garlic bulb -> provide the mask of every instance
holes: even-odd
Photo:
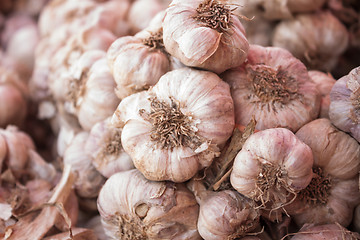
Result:
[[[339,79],[334,85],[330,93],[330,101],[329,116],[331,121],[335,126],[344,131],[349,133],[360,143],[360,104],[359,100],[360,94],[359,90],[360,88],[360,67],[358,67],[352,70],[351,70],[349,74]]]
[[[303,126],[295,135],[304,142],[311,148],[314,155],[314,164],[313,166],[314,176],[309,185],[303,190],[298,193],[297,198],[287,209],[288,213],[293,216],[294,221],[300,226],[306,223],[322,224],[333,223],[338,223],[345,227],[350,224],[354,207],[360,202],[358,174],[360,170],[360,146],[358,142],[347,134],[334,127],[328,119],[322,118],[313,121]],[[340,146],[346,146],[345,148]]]
[[[131,5],[128,15],[128,21],[131,28],[131,33],[135,34],[140,31],[146,28],[148,25],[150,21],[156,14],[160,12],[166,8],[166,5],[160,2],[162,1],[158,0],[135,0]]]
[[[298,15],[293,19],[281,22],[277,26],[274,31],[273,40],[273,45],[287,49],[296,57],[305,63],[309,68],[325,71],[331,71],[335,66],[338,60],[338,57],[347,49],[349,37],[348,38],[348,33],[344,25],[328,11],[324,11],[311,14],[304,14]]]
[[[321,97],[320,111],[319,118],[329,118],[330,95],[331,90],[336,81],[330,74],[327,74],[319,71],[313,70],[308,72],[311,79],[316,85],[316,86],[320,93],[322,98]]]
[[[163,46],[162,31],[160,28],[157,32],[149,32],[145,30],[141,33],[134,36],[126,36],[118,39],[112,43],[107,52],[108,63],[115,80],[117,84],[116,91],[117,96],[121,99],[134,93],[147,89],[156,84],[160,77],[170,70],[170,57]]]
[[[67,148],[64,154],[64,163],[70,165],[72,169],[72,171],[77,173],[77,178],[75,183],[75,187],[78,195],[82,197],[88,198],[92,198],[97,196],[102,186],[105,181],[104,177],[96,170],[92,164],[92,160],[90,156],[84,153],[84,149],[88,136],[88,132],[79,132],[74,138],[71,143]]]
[[[222,1],[210,0],[173,0],[169,7],[166,9],[166,13],[163,22],[163,37],[166,50],[172,55],[188,66],[201,68],[218,73],[239,65],[245,61],[249,45],[245,36],[245,31],[237,16],[234,15],[230,5],[223,4]]]
[[[237,155],[234,161],[233,169],[230,176],[231,185],[240,193],[258,202],[263,209],[268,210],[276,210],[282,208],[291,202],[300,190],[305,188],[310,182],[313,175],[312,171],[313,159],[312,153],[310,148],[296,137],[290,130],[282,128],[274,128],[257,132],[250,136],[246,141],[242,149]]]
[[[121,138],[122,128],[115,128],[111,126],[111,119],[109,116],[106,120],[99,122],[93,126],[90,133],[85,146],[85,150],[93,159],[93,164],[98,171],[104,176],[108,178],[112,175],[117,172],[129,170],[134,168],[133,162],[128,154],[123,150],[121,143]]]
[[[200,206],[199,216],[197,225],[200,236],[207,240],[224,240],[237,239],[240,237],[244,236],[249,232],[255,229],[259,224],[259,220],[260,214],[258,209],[253,201],[241,195],[237,192],[233,190],[224,190],[217,192],[206,190],[205,186],[197,180],[193,180],[187,185],[194,194]]]
[[[18,75],[14,72],[9,71],[1,66],[0,69],[0,127],[5,127],[10,124],[18,125],[22,125],[27,113],[27,104],[28,90],[26,85],[19,79]]]
[[[321,240],[325,239],[340,240],[353,240],[360,239],[360,234],[358,233],[352,232],[350,231],[338,224],[331,224],[321,225],[315,226],[311,224],[307,224],[296,233],[290,235],[295,235],[290,239],[293,240]]]
[[[308,122],[314,119],[318,116],[320,104],[320,95],[314,83],[310,79],[306,67],[297,59],[292,56],[287,50],[274,47],[264,47],[256,45],[251,45],[249,52],[247,61],[243,64],[236,68],[229,70],[222,74],[222,79],[230,84],[232,96],[234,100],[235,109],[236,123],[240,125],[246,126],[254,115],[257,122],[256,129],[262,130],[267,128],[282,127],[295,131]]]
[[[99,193],[98,202],[98,209],[102,219],[102,223],[106,233],[110,239],[116,239],[129,240],[136,239],[143,240],[147,239],[152,240],[168,239],[179,240],[190,240],[201,239],[196,228],[196,224],[198,216],[199,206],[196,202],[194,195],[182,184],[177,184],[169,182],[153,182],[146,179],[137,169],[127,171],[114,174],[108,179]]]
[[[136,168],[140,170],[148,179],[157,181],[166,180],[177,182],[182,182],[191,178],[201,169],[210,165],[214,157],[218,155],[219,145],[223,145],[231,135],[234,127],[234,117],[233,104],[228,85],[224,82],[214,73],[186,68],[181,68],[169,72],[162,76],[157,84],[148,91],[134,94],[122,100],[112,118],[112,122],[115,127],[123,127],[121,139],[124,150],[130,155]]]

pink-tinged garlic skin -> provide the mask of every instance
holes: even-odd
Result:
[[[79,196],[87,198],[92,198],[97,196],[102,186],[105,181],[104,177],[98,172],[92,164],[92,159],[84,150],[85,146],[89,133],[85,132],[79,132],[74,138],[70,144],[65,151],[63,160],[65,164],[71,165],[72,171],[76,172],[78,177],[75,183],[76,192]]]
[[[360,67],[356,67],[358,68],[353,69],[349,74],[339,79],[334,85],[330,93],[330,101],[329,116],[332,123],[338,128],[344,131],[349,133],[360,143],[360,104],[359,100],[360,96]]]
[[[199,206],[196,202],[194,195],[182,184],[177,184],[169,182],[153,182],[146,179],[137,169],[127,171],[114,174],[108,179],[99,193],[98,202],[98,208],[105,232],[110,239],[120,239],[127,240],[136,239],[143,240],[147,239],[152,240],[164,239],[183,240],[190,240],[201,239],[196,228],[196,224],[198,216]]]
[[[132,160],[128,154],[123,150],[121,143],[121,128],[115,128],[111,126],[111,118],[107,118],[106,120],[96,123],[92,128],[88,138],[85,146],[85,150],[88,154],[92,156],[93,160],[93,164],[98,171],[104,176],[108,178],[112,175],[118,172],[129,170],[134,168]]]
[[[305,63],[309,68],[324,71],[331,71],[335,66],[338,60],[338,58],[348,47],[349,38],[347,30],[341,22],[328,11],[323,11],[310,14],[301,14],[290,20],[284,21],[278,24],[274,31],[273,40],[273,46],[281,47],[287,49],[296,57]]]
[[[127,36],[120,38],[113,42],[107,52],[108,63],[115,80],[117,84],[116,91],[117,96],[122,99],[134,93],[145,90],[156,84],[160,77],[170,70],[170,60],[169,55],[165,52],[164,47],[154,45],[152,46],[145,44],[144,41],[153,35],[150,32],[144,31],[141,37],[133,36]]]
[[[319,118],[329,118],[330,95],[331,90],[336,81],[330,74],[327,74],[319,71],[313,70],[308,72],[310,77],[312,80],[316,85],[320,93],[322,98],[321,99],[320,109]]]
[[[355,139],[333,126],[329,119],[322,118],[313,121],[303,126],[295,135],[308,145],[312,150],[314,157],[314,177],[307,188],[299,192],[298,197],[287,209],[288,213],[293,216],[294,221],[300,226],[306,223],[322,224],[331,223],[338,223],[345,227],[350,224],[354,207],[360,202],[359,185],[358,175],[360,168],[360,145]]]
[[[291,12],[294,13],[307,12],[311,12],[317,10],[319,10],[324,4],[327,0],[287,0],[287,5]]]
[[[305,226],[300,229],[297,233],[290,235],[295,235],[290,239],[293,240],[322,240],[326,239],[339,240],[352,240],[359,239],[360,237],[359,233],[353,232],[352,232],[341,226],[337,224],[328,224],[315,226],[312,224],[306,224]]]
[[[124,150],[130,155],[136,168],[140,170],[148,179],[157,181],[166,180],[181,182],[188,180],[201,169],[210,165],[213,159],[218,153],[218,147],[225,143],[232,133],[234,125],[234,114],[233,103],[228,85],[224,82],[214,73],[186,68],[182,68],[168,72],[162,76],[157,84],[147,92],[141,92],[130,96],[121,101],[112,118],[112,122],[115,127],[123,127],[121,139]],[[172,109],[164,111],[175,115],[169,118],[172,119],[177,116],[183,116],[181,121],[171,123],[180,128],[192,137],[187,137],[181,133],[165,133],[160,133],[157,129],[156,124],[148,117],[151,112],[165,113],[155,109],[157,105],[156,101]],[[164,115],[160,119],[159,128],[169,129],[169,125],[164,122],[169,117]],[[162,139],[167,138],[166,143],[156,140],[156,135]],[[172,134],[177,134],[175,140]],[[155,136],[155,140],[151,139]]]
[[[210,27],[200,21],[193,18],[198,15],[197,11],[198,5],[207,2],[201,0],[174,0],[167,9],[163,22],[163,39],[166,50],[172,55],[180,60],[185,66],[197,67],[219,73],[241,64],[245,61],[249,47],[249,45],[245,35],[245,31],[238,17],[232,14],[228,20],[232,23],[229,28],[223,31],[219,31]],[[208,3],[214,1],[207,1]]]
[[[257,132],[251,135],[245,143],[242,149],[235,158],[232,172],[230,176],[230,181],[232,185],[237,191],[246,196],[257,201],[262,205],[266,204],[270,205],[270,209],[275,209],[288,204],[298,191],[306,187],[311,181],[313,174],[312,170],[313,162],[313,156],[310,148],[296,137],[290,130],[282,128],[274,128]],[[274,179],[276,179],[274,183],[269,183]]]
[[[25,119],[27,111],[27,105],[28,89],[25,83],[23,83],[15,72],[9,71],[3,67],[0,67],[0,127],[5,127],[10,124],[18,125],[18,126],[22,125]]]
[[[131,28],[131,33],[134,34],[146,28],[153,17],[158,13],[162,11],[166,8],[165,4],[162,4],[160,0],[135,0],[131,5],[128,15],[127,19]]]
[[[257,122],[256,129],[260,130],[277,127],[287,128],[295,132],[303,125],[317,117],[319,113],[320,103],[320,95],[315,85],[311,80],[304,64],[294,57],[287,50],[275,47],[264,47],[256,45],[251,45],[249,52],[247,61],[239,67],[231,69],[221,75],[222,79],[230,85],[235,107],[236,124],[246,126],[254,116]]]
[[[225,190],[218,192],[212,192],[200,201],[200,208],[198,222],[197,224],[199,233],[205,240],[217,240],[236,239],[255,229],[258,225],[260,215],[258,209],[255,209],[255,203],[251,200],[247,199],[235,191],[229,190]]]

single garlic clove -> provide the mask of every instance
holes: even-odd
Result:
[[[172,239],[176,240],[187,239],[201,239],[197,231],[196,226],[199,208],[194,196],[183,184],[177,184],[169,182],[153,182],[146,179],[138,170],[135,169],[114,174],[106,182],[100,192],[98,199],[98,208],[105,231],[109,239],[122,239],[126,240],[135,239],[147,239],[151,240],[160,239]]]
[[[111,126],[110,118],[106,119],[106,120],[99,122],[93,126],[90,133],[85,146],[85,150],[93,159],[93,164],[98,171],[104,176],[108,178],[115,173],[132,169],[134,166],[132,160],[128,154],[123,150],[121,143],[121,128],[115,128]]]
[[[330,95],[331,90],[336,81],[330,74],[327,74],[319,71],[313,70],[308,72],[310,77],[316,85],[322,97],[320,107],[320,111],[319,118],[329,118]]]
[[[360,124],[359,126],[360,114],[359,107],[360,105],[359,100],[360,78],[360,67],[356,67],[358,68],[353,69],[349,74],[339,79],[334,85],[330,93],[330,101],[329,116],[331,121],[335,126],[344,131],[349,133],[360,143]]]
[[[197,0],[193,1],[174,0],[167,9],[163,22],[163,34],[165,49],[172,55],[188,66],[201,68],[218,73],[239,65],[245,61],[249,45],[245,36],[245,31],[240,21],[233,13],[230,6],[218,1]],[[205,43],[202,39],[206,39]]]
[[[296,137],[290,130],[282,128],[274,128],[257,132],[250,136],[246,141],[242,149],[237,155],[234,161],[233,169],[230,178],[230,182],[235,189],[242,194],[258,202],[263,209],[271,211],[280,209],[292,202],[296,196],[298,191],[306,187],[310,182],[313,175],[312,169],[313,161],[313,156],[310,148]]]
[[[273,40],[273,46],[281,47],[288,50],[297,58],[304,62],[308,68],[325,71],[331,71],[335,66],[339,57],[347,48],[349,39],[347,30],[343,24],[334,16],[329,11],[321,11],[310,14],[302,14],[298,15],[293,19],[279,23],[274,31]],[[308,37],[303,38],[305,35]]]
[[[164,74],[157,84],[147,92],[142,92],[130,96],[121,101],[112,119],[113,126],[124,126],[121,138],[124,149],[132,158],[135,166],[148,178],[152,180],[169,180],[177,182],[183,182],[195,175],[198,170],[210,165],[214,157],[218,155],[218,147],[225,143],[232,133],[234,125],[233,104],[228,85],[224,82],[214,73],[186,68],[181,68]]]
[[[262,130],[267,128],[282,127],[295,131],[308,122],[314,119],[318,116],[320,104],[320,95],[315,85],[309,77],[306,67],[288,51],[284,49],[273,47],[264,47],[256,45],[251,45],[246,62],[238,67],[228,70],[220,76],[230,85],[232,96],[234,100],[236,123],[245,126],[254,117],[257,122],[256,129]]]

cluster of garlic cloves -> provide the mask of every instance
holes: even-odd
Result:
[[[122,239],[126,240],[135,239],[147,239],[152,240],[159,239],[190,240],[201,239],[197,231],[196,225],[198,216],[199,206],[196,201],[194,196],[182,183],[160,182],[153,182],[145,178],[138,170],[135,169],[114,174],[108,179],[99,193],[98,202],[98,207],[101,217],[102,224],[109,239]]]
[[[170,180],[176,182],[183,182],[190,179],[201,169],[210,165],[214,158],[219,152],[219,147],[231,136],[234,125],[234,108],[228,84],[224,83],[215,73],[187,68],[181,68],[169,72],[163,75],[155,86],[146,92],[140,92],[123,99],[120,103],[112,118],[112,124],[116,127],[123,127],[121,139],[124,150],[129,154],[137,168],[150,180]]]
[[[173,56],[177,58],[186,66],[197,67],[215,72],[220,73],[228,69],[239,65],[245,61],[249,45],[245,35],[245,31],[238,17],[233,14],[232,6],[221,1],[201,0],[192,1],[188,0],[173,0],[166,10],[165,16],[163,22],[163,39],[166,50]]]
[[[230,178],[231,184],[238,192],[256,201],[262,209],[269,211],[269,218],[272,218],[272,212],[283,208],[294,200],[298,192],[306,187],[310,182],[313,176],[312,168],[313,164],[313,155],[311,149],[304,143],[297,138],[290,130],[283,128],[273,128],[260,131],[250,136],[246,141],[242,149],[236,156]]]
[[[250,121],[253,116],[257,122],[256,129],[262,130],[267,128],[282,127],[295,131],[308,122],[316,118],[319,114],[320,100],[320,95],[315,85],[311,80],[305,66],[289,52],[284,49],[273,47],[264,47],[256,45],[251,45],[246,62],[238,67],[229,70],[223,73],[222,78],[231,86],[231,93],[234,100],[236,123],[244,126]]]
[[[360,67],[356,67],[358,68],[353,69],[349,74],[339,79],[334,85],[330,93],[330,101],[329,116],[331,121],[335,126],[344,131],[349,133],[360,143],[360,103],[359,99],[360,95]]]

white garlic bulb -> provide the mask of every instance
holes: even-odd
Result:
[[[234,127],[233,101],[230,95],[229,86],[214,73],[186,68],[182,68],[168,72],[162,76],[157,84],[148,91],[134,94],[122,100],[112,118],[112,122],[115,127],[123,127],[121,139],[124,150],[132,157],[135,166],[150,180],[169,180],[177,182],[182,182],[191,178],[201,169],[210,165],[214,157],[218,155],[219,145],[223,145],[231,135]]]
[[[172,55],[177,58],[184,64],[188,66],[201,68],[218,73],[239,65],[245,61],[249,45],[245,36],[245,31],[238,17],[234,15],[230,5],[227,5],[221,1],[199,0],[173,0],[166,10],[165,16],[163,22],[163,37],[166,50]]]
[[[129,170],[135,167],[134,166],[132,160],[128,154],[123,150],[121,143],[121,138],[122,128],[115,128],[111,126],[111,119],[109,116],[106,120],[99,122],[93,126],[90,133],[85,146],[85,150],[93,159],[93,164],[98,171],[104,176],[108,178],[112,175],[117,172]]]
[[[232,186],[240,193],[258,202],[263,209],[270,210],[270,219],[271,217],[271,210],[281,209],[292,201],[296,196],[298,191],[305,188],[311,181],[313,174],[312,170],[313,162],[312,150],[304,143],[297,138],[290,130],[282,128],[274,128],[260,131],[253,134],[247,139],[242,149],[236,156],[230,178]]]
[[[273,46],[281,47],[288,50],[297,58],[304,62],[308,68],[325,71],[331,71],[335,66],[338,60],[338,58],[347,48],[349,39],[347,30],[343,24],[334,16],[329,11],[321,11],[311,14],[301,14],[290,20],[280,22],[274,30],[273,41]]]
[[[360,143],[360,104],[359,100],[360,92],[359,94],[360,84],[360,67],[357,67],[348,74],[341,78],[336,82],[331,90],[330,95],[330,101],[329,116],[331,121],[335,126],[344,131],[349,133]]]
[[[92,198],[97,196],[102,186],[105,181],[104,177],[98,172],[92,164],[92,158],[88,154],[84,153],[84,149],[88,136],[88,132],[79,132],[74,138],[70,144],[65,151],[63,160],[65,164],[70,165],[72,169],[72,171],[77,173],[77,178],[75,183],[75,187],[78,195],[82,197],[88,198]]]
[[[244,236],[249,232],[255,229],[259,224],[260,215],[259,210],[256,206],[255,202],[241,195],[237,191],[231,190],[223,190],[218,192],[208,191],[201,182],[197,180],[192,180],[188,185],[188,187],[194,194],[200,206],[199,216],[197,224],[198,231],[202,238],[209,240],[224,240],[237,239],[240,237]]]
[[[98,202],[98,208],[105,232],[110,239],[116,239],[129,240],[136,239],[143,240],[147,239],[152,240],[168,239],[179,240],[190,240],[201,239],[197,231],[196,226],[199,208],[194,196],[183,184],[177,184],[169,182],[153,182],[146,179],[138,170],[135,169],[114,174],[108,179],[99,193]]]
[[[256,129],[262,130],[269,128],[281,127],[296,131],[303,125],[317,117],[319,113],[320,101],[320,95],[315,85],[309,77],[306,67],[287,50],[275,47],[264,47],[256,45],[251,45],[246,62],[238,67],[229,70],[222,74],[223,80],[230,84],[232,96],[234,100],[235,109],[236,123],[245,126],[249,123],[253,116],[257,122]]]
[[[360,156],[360,145],[354,138],[334,127],[331,123],[329,119],[324,118],[313,121],[303,126],[295,135],[308,145],[312,150],[314,157],[314,164],[313,168],[314,176],[310,183],[306,188],[299,192],[297,198],[287,209],[288,213],[292,216],[295,222],[300,226],[306,223],[322,224],[333,223],[338,223],[343,226],[348,226],[351,221],[354,207],[360,202],[359,186]]]

